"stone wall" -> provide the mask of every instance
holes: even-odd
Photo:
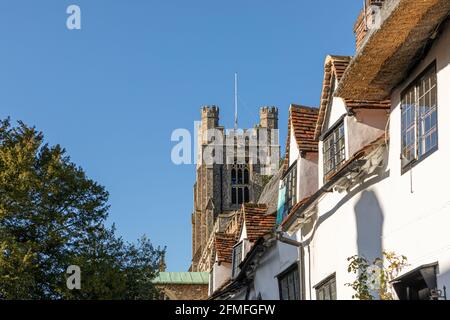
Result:
[[[158,285],[157,287],[163,295],[165,300],[206,300],[208,297],[208,284],[202,285],[193,285],[171,284],[165,285]]]

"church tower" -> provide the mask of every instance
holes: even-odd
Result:
[[[210,266],[208,260],[210,256],[209,247],[211,238],[215,232],[220,232],[227,226],[227,222],[233,215],[235,211],[239,210],[243,203],[256,203],[267,179],[262,178],[270,171],[263,170],[260,163],[251,161],[248,156],[249,144],[248,138],[234,139],[238,133],[233,131],[235,136],[231,139],[223,127],[219,125],[219,108],[215,106],[206,106],[201,109],[201,123],[198,134],[198,142],[196,176],[196,181],[194,185],[194,206],[191,219],[192,223],[192,263],[190,271],[209,271]],[[233,148],[243,141],[246,152],[244,161],[235,159],[218,163],[206,163],[203,158],[203,153],[211,141],[206,133],[209,129],[215,129],[220,133],[222,142],[221,146],[224,157],[231,141]],[[278,109],[274,107],[265,107],[260,109],[260,124],[254,127],[269,133],[271,129],[278,129]],[[271,150],[276,153],[279,160],[279,151],[278,140]],[[244,130],[241,135],[245,136],[251,130]],[[271,136],[270,140],[273,145],[276,138]]]

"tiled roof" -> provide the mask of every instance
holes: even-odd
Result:
[[[314,137],[314,129],[318,118],[318,114],[319,110],[316,108],[307,107],[303,106],[292,105],[290,111],[290,117],[291,123],[299,150],[306,151],[318,151],[318,144]]]
[[[314,138],[314,132],[318,116],[319,109],[310,107],[292,104],[289,111],[288,128],[288,132],[286,146],[286,165],[285,169],[289,168],[290,144],[290,140],[291,128],[292,128],[296,141],[299,150],[307,152],[317,152],[318,148],[318,142]]]
[[[233,248],[236,242],[235,239],[235,234],[216,233],[215,236],[215,249],[218,259],[219,264],[225,262],[231,263],[232,261],[232,254]]]
[[[158,276],[154,279],[153,279],[152,283],[157,284],[174,284],[189,285],[196,284],[207,285],[209,282],[209,274],[202,272],[160,272]]]
[[[333,82],[333,75],[336,79],[336,81],[340,81],[344,73],[352,58],[351,56],[327,56],[324,67],[324,77],[322,87],[322,92],[319,111],[318,120],[315,129],[315,138],[317,139],[320,135],[321,130],[326,114],[327,108],[332,97],[331,95]]]
[[[289,220],[292,215],[304,204],[311,198],[309,197],[308,197],[304,199],[295,204],[292,208],[287,216],[286,216],[281,224],[282,226],[287,222],[285,221]]]
[[[335,77],[335,81],[339,82],[342,78],[347,68],[350,64],[353,58],[349,56],[328,56],[326,59],[324,69],[324,76],[321,99],[319,113],[315,128],[314,137],[316,140],[320,136],[327,112],[327,109],[333,96],[332,95],[333,76]],[[346,108],[349,110],[364,109],[390,109],[390,100],[374,101],[376,100],[357,100],[345,99]]]
[[[246,230],[247,234],[247,238],[250,242],[254,242],[274,229],[276,218],[276,213],[267,214],[267,205],[244,204],[243,207],[244,213],[243,218],[245,222]]]

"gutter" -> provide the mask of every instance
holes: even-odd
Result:
[[[294,246],[298,248],[299,264],[300,283],[301,293],[300,300],[305,300],[306,294],[305,268],[304,257],[304,246],[302,242],[300,242],[284,237],[281,231],[280,231],[276,233],[276,240],[280,242],[284,243],[288,245]]]

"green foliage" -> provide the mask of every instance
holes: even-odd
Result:
[[[155,291],[150,281],[155,275],[159,259],[164,250],[153,248],[148,239],[142,238],[137,244],[130,244],[115,236],[114,228],[106,228],[105,223],[108,214],[108,194],[105,188],[87,177],[82,169],[71,162],[65,151],[59,145],[53,146],[44,143],[43,134],[21,122],[17,127],[11,127],[9,120],[0,121],[0,299],[150,299]],[[82,273],[82,289],[78,291],[69,291],[66,286],[66,268],[71,265],[79,265]]]
[[[393,300],[394,298],[392,293],[391,282],[401,271],[407,265],[407,258],[404,256],[398,256],[392,252],[383,252],[383,258],[376,258],[371,264],[366,258],[356,255],[348,258],[349,263],[348,272],[356,274],[356,280],[352,283],[347,283],[346,285],[352,288],[356,293],[352,296],[354,299],[365,300],[372,300],[376,299],[375,295],[382,300]]]

